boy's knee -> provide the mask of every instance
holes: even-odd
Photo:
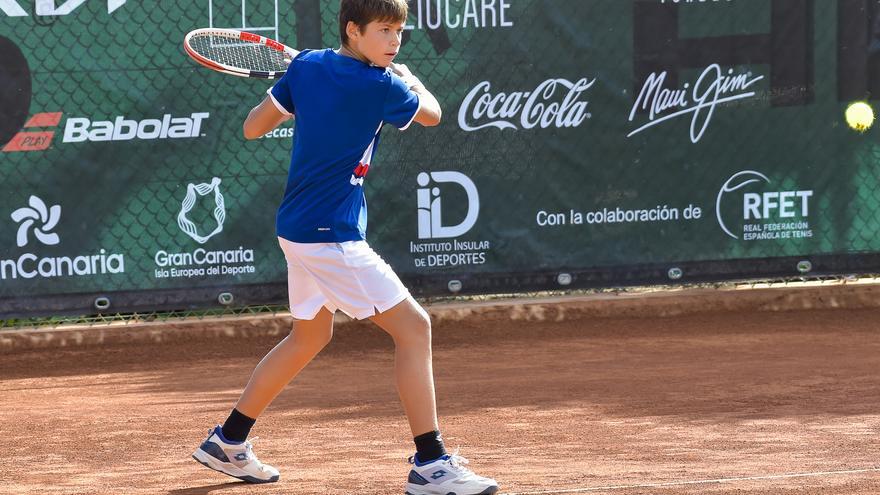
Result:
[[[333,329],[331,328],[323,332],[320,332],[316,337],[316,344],[323,348],[331,342],[333,335]]]
[[[316,352],[319,351],[329,344],[333,336],[333,331],[332,327],[325,330],[319,330],[311,329],[308,331],[298,330],[295,324],[290,333],[290,337],[300,344],[315,350]]]
[[[430,342],[431,338],[432,328],[430,317],[427,312],[420,308],[415,319],[414,320],[411,331],[414,337]]]
[[[426,311],[422,310],[420,313],[421,317],[420,318],[420,326],[423,331],[430,335],[432,329],[432,325],[430,317]]]

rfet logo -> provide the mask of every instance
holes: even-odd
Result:
[[[813,234],[810,224],[811,202],[814,191],[775,185],[770,178],[758,171],[745,170],[736,173],[726,180],[719,190],[716,200],[716,217],[720,227],[727,236],[745,241],[751,241],[811,238]]]

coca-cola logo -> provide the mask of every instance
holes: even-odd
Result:
[[[484,81],[476,85],[465,97],[459,110],[458,117],[460,129],[470,132],[492,127],[500,129],[567,128],[580,126],[586,119],[591,118],[587,101],[580,101],[585,91],[592,87],[596,79],[583,78],[574,82],[560,77],[543,81],[533,91],[501,92],[492,94],[490,81]]]

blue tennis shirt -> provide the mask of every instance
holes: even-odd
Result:
[[[418,96],[408,88],[404,82],[389,69],[372,66],[329,49],[321,50],[304,50],[292,61],[286,74],[270,89],[269,94],[280,111],[296,115],[292,154],[285,193],[276,218],[277,235],[289,241],[307,243],[340,242],[366,239],[367,210],[363,184],[377,147],[382,126],[387,123],[401,129],[408,128],[419,108]]]

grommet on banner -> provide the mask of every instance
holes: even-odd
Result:
[[[806,260],[802,260],[797,263],[797,268],[798,272],[803,274],[808,273],[813,270],[812,269],[812,264],[810,261]]]
[[[224,292],[219,294],[217,299],[220,304],[223,305],[229,305],[233,303],[234,299],[234,297],[232,293],[228,292]]]
[[[571,274],[567,273],[560,273],[557,277],[557,281],[559,285],[561,285],[565,286],[570,285],[572,281],[572,277]]]
[[[94,308],[100,311],[104,311],[109,309],[111,303],[108,297],[104,296],[98,296],[94,301]]]
[[[452,280],[448,282],[448,290],[453,293],[457,293],[461,291],[462,287],[462,285],[461,281],[457,280]]]
[[[678,280],[682,278],[683,274],[683,270],[677,267],[673,267],[669,269],[667,274],[669,279],[674,280]]]

